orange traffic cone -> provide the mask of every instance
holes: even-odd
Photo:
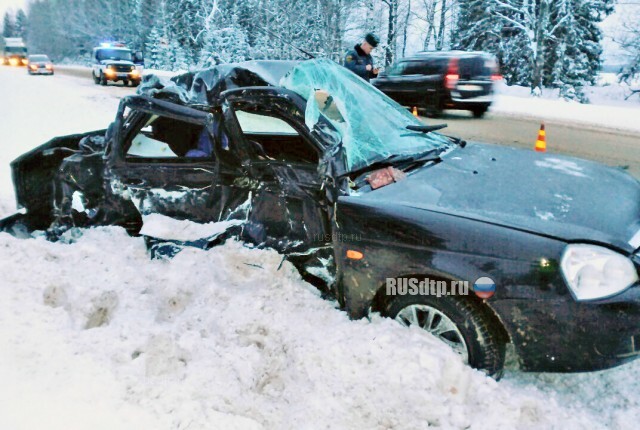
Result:
[[[418,115],[418,111],[416,106],[415,105],[412,109],[412,114],[416,117],[420,116]]]
[[[546,152],[546,136],[545,127],[544,123],[542,123],[539,131],[537,139],[535,145],[535,151],[540,152]]]

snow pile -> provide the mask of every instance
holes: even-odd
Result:
[[[547,120],[565,124],[577,125],[583,128],[598,129],[608,129],[621,132],[634,133],[640,132],[640,124],[637,120],[640,113],[640,102],[637,96],[624,102],[624,98],[628,91],[619,84],[586,87],[584,91],[591,101],[591,104],[582,104],[558,99],[559,89],[545,89],[541,98],[533,97],[530,93],[530,89],[522,86],[509,86],[502,83],[497,85],[495,103],[491,107],[491,112],[496,115],[522,118]]]
[[[429,425],[446,428],[560,428],[593,426],[592,417],[561,407],[553,398],[534,390],[512,389],[464,366],[456,355],[422,330],[404,328],[388,319],[351,321],[330,302],[321,299],[315,289],[302,281],[293,266],[286,264],[276,252],[250,249],[235,242],[208,252],[188,248],[171,260],[149,260],[142,239],[129,237],[119,227],[88,230],[74,244],[50,243],[42,239],[20,240],[0,233],[0,259],[3,263],[3,299],[0,303],[0,366],[3,383],[0,389],[0,428],[23,429],[145,428],[164,429],[356,428],[424,428]]]
[[[143,215],[143,226],[139,234],[161,239],[181,241],[186,242],[209,238],[213,237],[222,233],[234,225],[240,225],[243,221],[239,220],[235,220],[202,224],[192,222],[185,220],[178,220],[159,214],[151,214],[147,215]]]

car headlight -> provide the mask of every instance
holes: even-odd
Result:
[[[109,65],[105,68],[109,69],[107,70],[111,70],[115,67],[113,65]]]
[[[136,70],[135,66],[131,66],[130,69],[132,71]]]
[[[579,301],[602,299],[618,294],[626,289],[638,280],[637,272],[631,260],[620,254],[603,247],[585,244],[571,244],[566,247],[561,260],[561,269],[564,277],[575,299]]]

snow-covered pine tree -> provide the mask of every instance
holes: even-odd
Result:
[[[3,37],[14,37],[15,29],[15,22],[13,16],[7,11],[4,16],[3,21]]]
[[[138,41],[143,47],[143,53],[147,56],[148,54],[146,50],[147,43],[149,40],[150,33],[152,29],[156,24],[156,16],[157,16],[160,4],[160,0],[138,0],[138,11],[139,23],[137,27],[138,32],[137,37]]]
[[[26,39],[27,37],[27,17],[23,9],[18,9],[16,14],[15,25],[15,32],[14,30],[15,37],[20,37]]]
[[[191,62],[185,50],[179,43],[176,39],[172,39],[170,43],[170,51],[174,57],[171,60],[171,70],[176,71],[188,71],[192,63]]]
[[[249,52],[249,47],[244,29],[239,25],[237,15],[233,14],[227,23],[221,23],[221,28],[213,28],[205,37],[205,46],[202,51],[201,65],[206,67],[210,65],[219,63],[240,62],[246,60]]]
[[[154,69],[161,69],[163,61],[163,54],[161,53],[160,42],[161,37],[160,32],[157,27],[154,26],[149,33],[145,47],[145,63],[146,67]]]
[[[470,0],[459,2],[459,9],[457,15],[457,20],[456,29],[454,33],[456,42],[455,47],[459,49],[470,50],[483,50],[499,55],[500,51],[500,44],[503,26],[494,14],[495,5],[493,0]]]
[[[627,99],[635,95],[640,95],[640,87],[634,83],[640,75],[640,10],[636,10],[635,15],[629,16],[627,21],[623,23],[624,29],[625,30],[621,39],[619,42],[621,47],[627,55],[628,63],[621,71],[618,78],[621,83],[626,83],[629,87],[626,96]]]
[[[174,0],[166,2],[166,12],[169,18],[168,25],[168,32],[171,36],[171,41],[175,40],[177,45],[173,44],[171,49],[175,50],[177,46],[181,47],[184,55],[187,57],[189,62],[195,62],[199,53],[203,46],[202,38],[200,34],[204,26],[204,15],[201,13],[204,8],[203,3],[207,0]],[[176,53],[174,52],[174,58]]]
[[[564,0],[561,5],[557,8],[558,17],[566,17],[562,29],[561,33],[558,38],[559,42],[556,46],[555,52],[549,56],[549,62],[552,70],[549,85],[560,89],[560,97],[569,101],[578,101],[585,104],[588,101],[582,89],[584,85],[588,72],[586,66],[587,61],[584,55],[578,47],[579,43],[578,31],[573,9],[573,4]]]
[[[598,23],[612,11],[613,0],[596,0],[592,1],[576,0],[472,0],[460,3],[457,38],[462,49],[480,49],[495,53],[499,58],[506,81],[510,84],[528,85],[537,94],[542,85],[555,86],[557,82],[563,82],[568,92],[570,87],[578,91],[577,98],[581,98],[579,88],[586,82],[592,82],[600,65],[601,37]],[[563,65],[558,65],[557,61],[563,61]]]

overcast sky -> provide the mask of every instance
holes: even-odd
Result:
[[[5,12],[9,9],[17,10],[19,8],[25,8],[26,2],[26,0],[0,0],[0,16],[4,16]]]

